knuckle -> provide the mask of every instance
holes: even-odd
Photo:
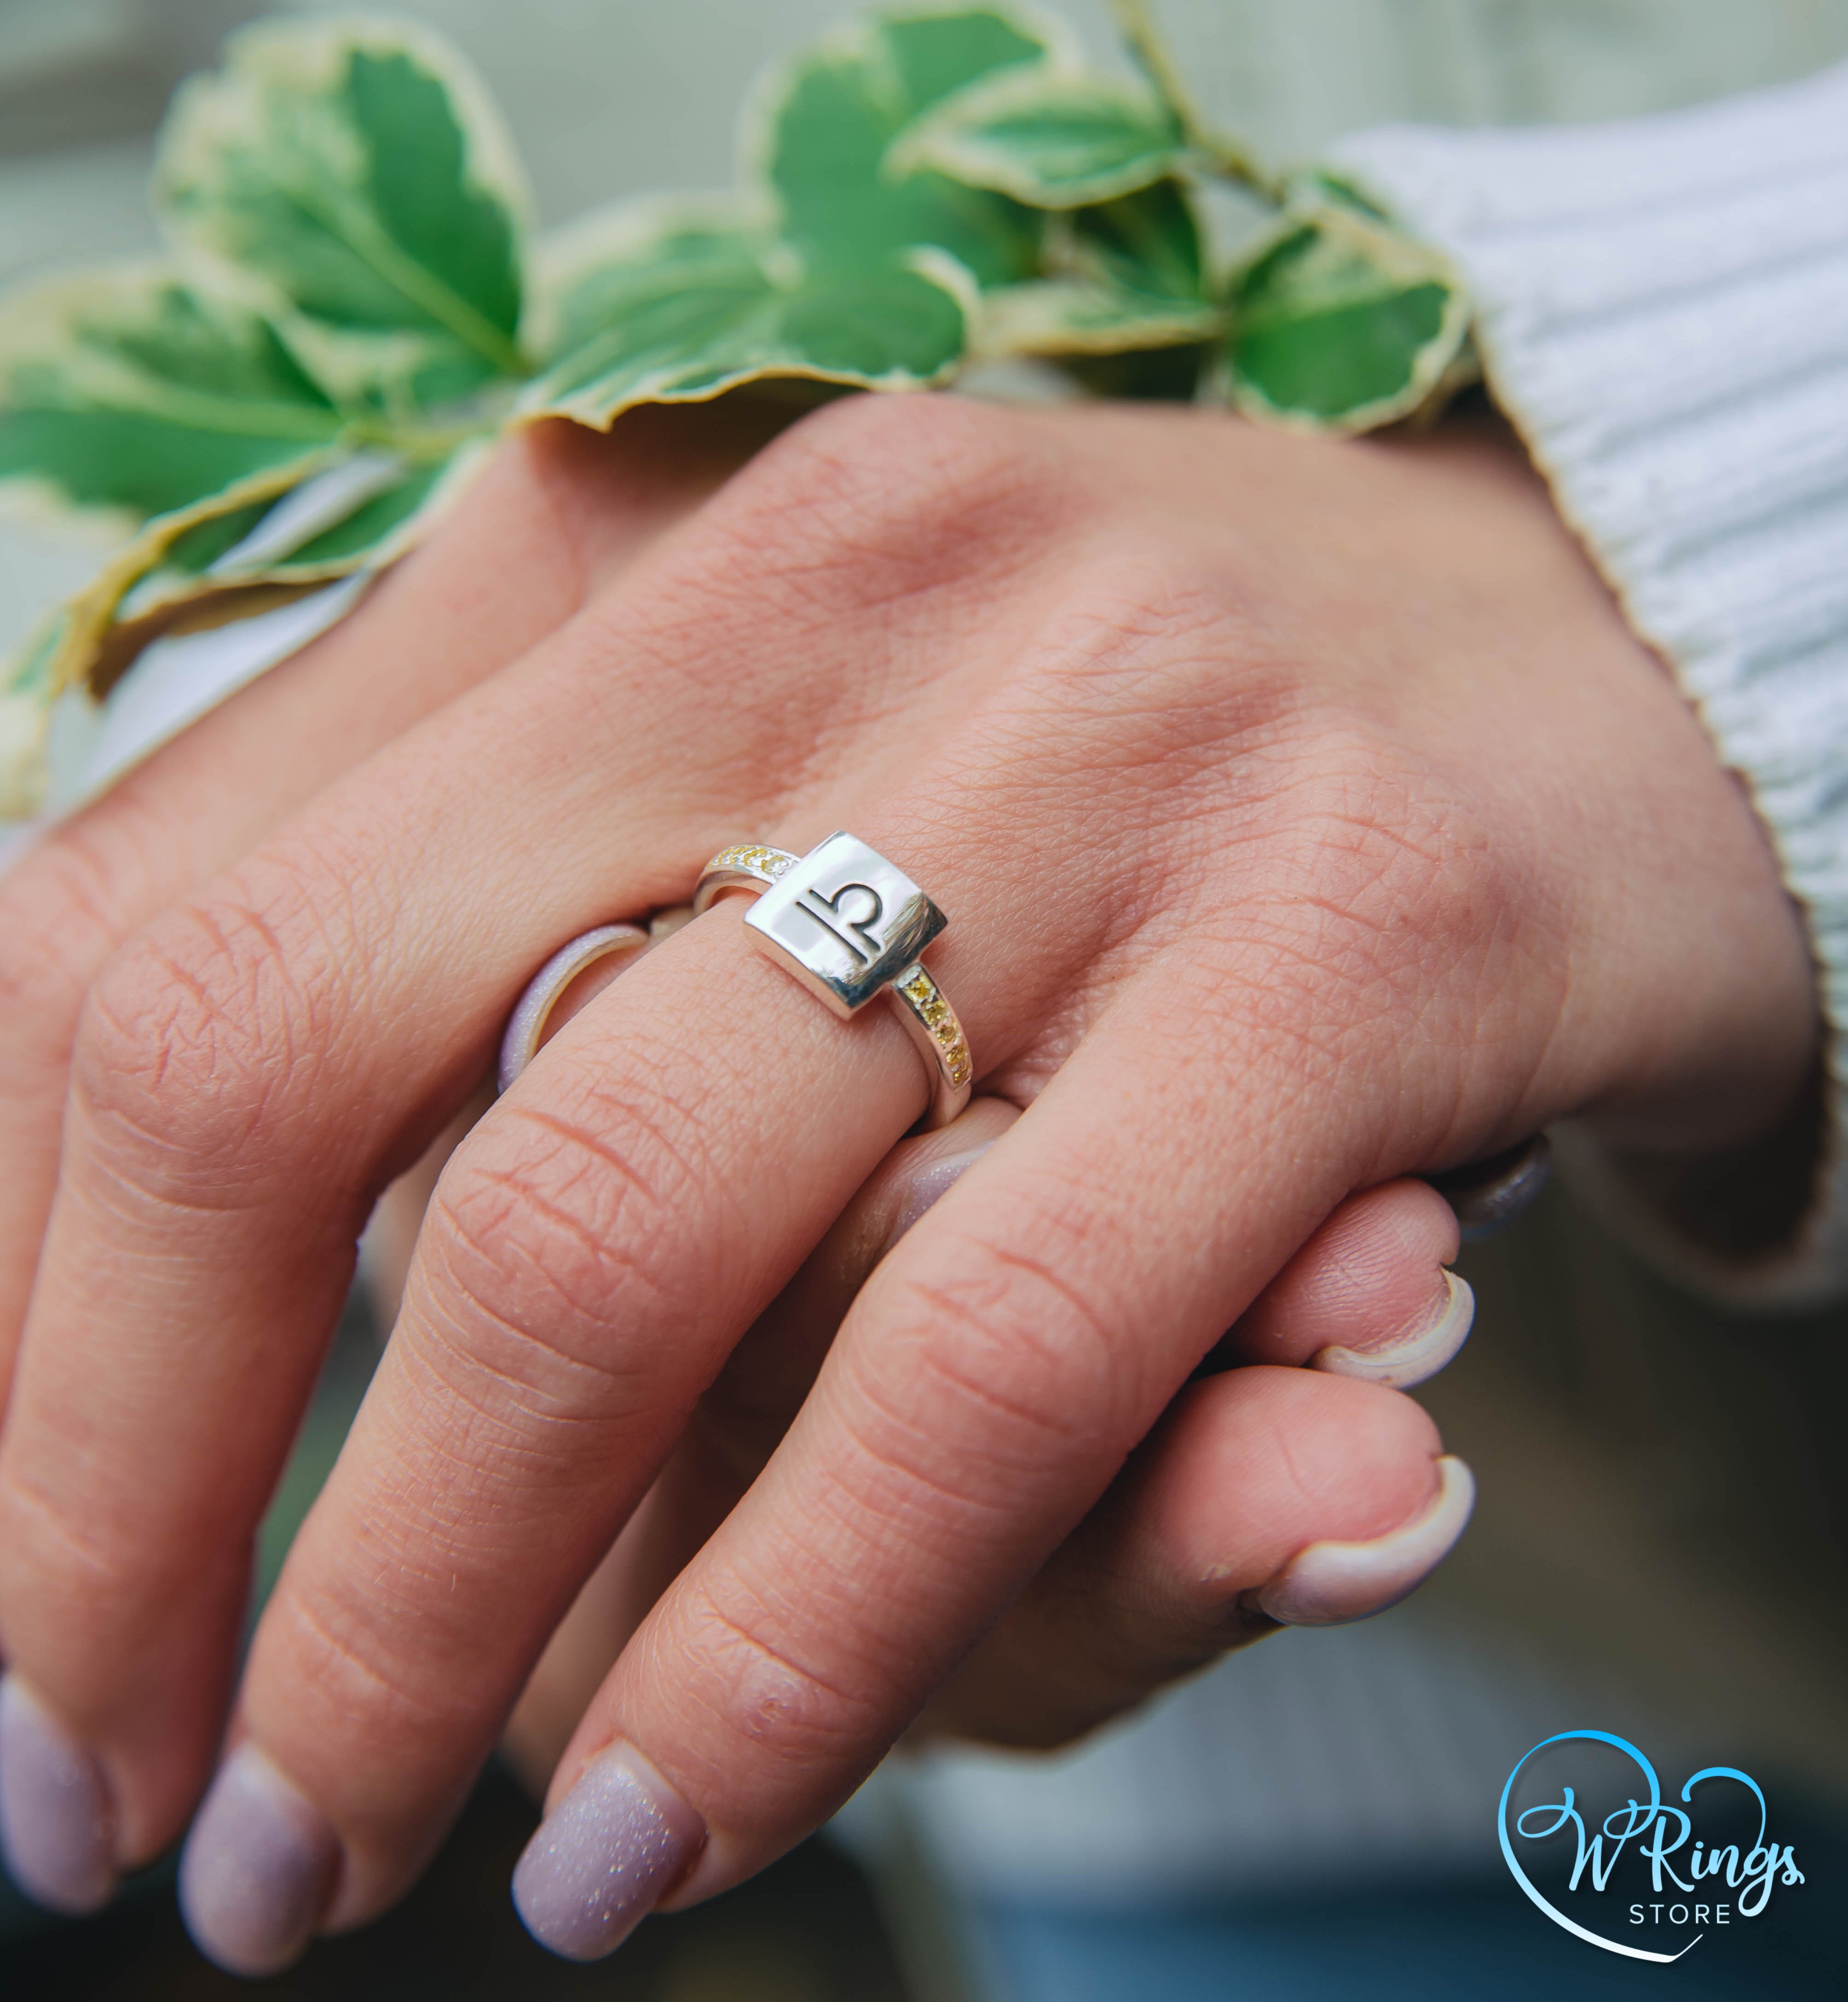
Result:
[[[731,537],[818,588],[866,603],[902,598],[1006,561],[1046,533],[1065,504],[1059,448],[1050,436],[1016,413],[950,397],[867,396],[842,399],[807,418],[768,448],[729,491],[720,516]]]
[[[693,1122],[657,1094],[633,1094],[572,1116],[520,1105],[507,1106],[459,1152],[438,1185],[420,1245],[418,1281],[424,1308],[417,1325],[465,1397],[489,1393],[489,1383],[519,1385],[522,1396],[576,1415],[634,1410],[636,1375],[647,1365],[633,1337],[638,1324],[676,1329],[699,1305],[698,1278],[684,1255],[685,1238],[705,1182]]]
[[[1156,543],[1112,523],[1106,533],[1086,538],[1067,549],[1057,590],[1023,654],[1025,713],[1009,719],[1046,738],[1048,717],[1057,717],[1056,750],[1076,774],[1160,762],[1166,782],[1217,773],[1227,740],[1242,744],[1275,720],[1282,692],[1263,668],[1243,605],[1212,567],[1184,547]]]
[[[214,1191],[238,1200],[254,1193],[246,1180],[254,1160],[285,1158],[303,1107],[311,1103],[330,1041],[324,996],[294,963],[277,928],[253,906],[224,898],[180,908],[134,936],[110,957],[90,990],[78,1024],[73,1058],[73,1091],[87,1118],[114,1150],[135,1158],[140,1177],[209,1202]]]
[[[1115,1306],[1065,1279],[1059,1268],[1075,1265],[1085,1230],[1083,1202],[1043,1192],[1029,1214],[1011,1208],[1002,1234],[961,1239],[953,1250],[939,1240],[933,1269],[905,1273],[881,1306],[890,1339],[847,1352],[853,1375],[861,1505],[874,1514],[893,1512],[877,1495],[895,1483],[914,1484],[978,1515],[1009,1506],[1021,1484],[1097,1448],[1110,1413],[1128,1418],[1163,1394],[1152,1367],[1144,1368],[1138,1344],[1123,1339]],[[942,1493],[941,1439],[960,1441],[954,1496]]]
[[[700,1664],[699,1684],[692,1693],[727,1739],[797,1769],[814,1766],[826,1777],[837,1773],[842,1754],[877,1727],[881,1679],[866,1669],[831,1662],[826,1669],[807,1660],[761,1596],[741,1576],[723,1581],[715,1579],[688,1592],[675,1606],[675,1656]],[[734,1770],[730,1757],[721,1756],[721,1767]]]
[[[1383,1003],[1420,992],[1501,928],[1501,917],[1529,899],[1529,866],[1513,845],[1494,842],[1463,789],[1449,783],[1434,762],[1371,727],[1345,721],[1322,728],[1321,740],[1286,788],[1273,838],[1280,903],[1292,901],[1314,945],[1318,963],[1344,985],[1371,985]]]
[[[457,1634],[438,1630],[435,1619],[417,1620],[408,1605],[386,1606],[360,1582],[336,1577],[312,1588],[285,1578],[268,1609],[259,1644],[263,1669],[273,1680],[285,1678],[305,1710],[328,1725],[332,1741],[353,1749],[389,1751],[400,1760],[408,1744],[443,1742],[479,1721],[472,1714],[475,1692],[468,1678],[430,1672],[430,1654],[446,1657],[459,1650]]]
[[[1305,703],[1293,720],[1239,764],[1240,797],[1226,812],[1203,819],[1183,850],[1184,893],[1191,920],[1184,950],[1163,956],[1168,978],[1156,1006],[1162,1033],[1182,1055],[1234,1026],[1254,1066],[1269,1076],[1278,1108],[1368,1079],[1361,1100],[1399,1130],[1404,1119],[1441,1120],[1457,1079],[1438,1059],[1509,1037],[1509,1047],[1530,1047],[1564,996],[1558,975],[1570,955],[1550,947],[1564,919],[1542,880],[1540,860],[1519,842],[1494,839],[1473,781],[1352,706]]]

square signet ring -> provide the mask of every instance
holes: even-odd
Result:
[[[923,1124],[927,1131],[947,1125],[964,1109],[970,1096],[974,1066],[966,1036],[950,1003],[920,959],[924,950],[946,929],[948,919],[919,885],[870,846],[839,831],[801,856],[758,844],[740,843],[723,850],[702,871],[694,898],[695,912],[703,912],[717,896],[734,888],[759,892],[744,920],[755,943],[843,1020],[884,992],[923,1055],[932,1084],[932,1103]]]

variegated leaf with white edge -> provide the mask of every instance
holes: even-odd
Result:
[[[912,123],[894,144],[887,158],[887,172],[900,176],[931,170],[968,186],[993,190],[1037,209],[1068,209],[1101,204],[1170,176],[1185,155],[1187,145],[1180,124],[1152,91],[1136,83],[1050,64],[1002,71],[964,86]]]
[[[1170,178],[1097,206],[1082,208],[1055,218],[1048,242],[1048,269],[1053,274],[1083,277],[1145,297],[1196,305],[1208,299],[1210,287],[1201,227],[1186,185]]]
[[[981,359],[1034,356],[1058,357],[1104,355],[1205,343],[1223,332],[1226,316],[1212,305],[1163,300],[1127,291],[1099,281],[1069,278],[1038,281],[995,289],[982,295],[975,354]]]
[[[66,612],[61,606],[43,619],[9,665],[0,684],[0,822],[25,820],[41,809],[47,785],[46,740],[52,691],[52,668],[61,646]]]
[[[153,522],[72,605],[64,651],[55,663],[54,689],[80,685],[96,699],[103,699],[148,644],[174,633],[252,616],[356,573],[383,569],[410,548],[448,505],[490,448],[478,439],[441,455],[417,462],[381,452],[357,453],[283,494],[228,497],[219,511],[197,508]]]
[[[1252,417],[1306,430],[1362,431],[1414,413],[1437,393],[1457,362],[1470,329],[1470,305],[1459,281],[1442,254],[1377,221],[1347,203],[1299,201],[1235,276],[1230,299],[1233,322],[1228,385],[1233,404]]]
[[[560,416],[603,429],[638,403],[705,401],[748,384],[781,380],[881,389],[920,389],[946,379],[963,358],[976,295],[971,276],[939,250],[891,253],[855,266],[814,265],[755,225],[748,204],[641,202],[611,212],[574,231],[542,260],[555,351],[549,367],[521,399],[522,416]]]
[[[249,478],[289,483],[328,459],[343,430],[341,416],[262,319],[240,306],[194,290],[162,264],[138,264],[71,274],[32,284],[0,301],[0,481],[16,481],[75,507],[105,511],[126,525],[188,506]]]
[[[375,409],[396,419],[527,371],[520,339],[522,248],[528,202],[523,173],[497,110],[474,73],[444,39],[415,24],[378,16],[260,22],[230,39],[223,67],[182,87],[162,134],[155,183],[156,205],[169,232],[267,310],[329,393],[343,406]]]
[[[1013,282],[1034,274],[1042,234],[1042,218],[1008,197],[961,183],[933,171],[899,172],[892,159],[912,123],[961,87],[989,75],[1042,64],[1065,44],[1058,24],[1013,8],[909,7],[846,22],[762,84],[750,114],[744,154],[748,177],[775,199],[783,232],[812,263],[863,266],[912,246],[932,245],[954,256],[983,286]]]

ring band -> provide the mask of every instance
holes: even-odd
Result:
[[[570,940],[547,961],[525,989],[508,1020],[500,1050],[497,1074],[497,1091],[505,1093],[536,1053],[553,1011],[567,988],[593,964],[615,953],[635,950],[650,943],[650,930],[625,922],[596,927]]]
[[[974,1065],[968,1040],[952,1005],[921,961],[922,953],[947,926],[948,919],[915,883],[866,844],[839,831],[802,856],[758,843],[738,843],[717,854],[701,873],[692,906],[697,915],[727,891],[744,889],[758,893],[744,921],[758,945],[842,1018],[849,1018],[880,992],[889,993],[896,1012],[925,1059],[933,1094],[924,1130],[945,1126],[963,1111],[970,1098]]]

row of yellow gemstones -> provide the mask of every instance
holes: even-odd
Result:
[[[947,1072],[953,1086],[959,1088],[972,1076],[972,1058],[964,1031],[948,1002],[929,974],[920,966],[899,984],[900,991],[911,1001],[942,1052]]]
[[[759,872],[773,878],[784,874],[797,859],[783,851],[756,844],[737,844],[716,855],[707,866],[708,871],[735,869]]]

